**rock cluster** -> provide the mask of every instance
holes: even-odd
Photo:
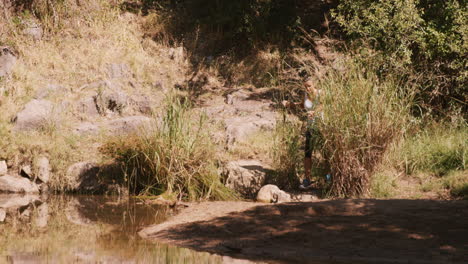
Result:
[[[48,188],[47,185],[50,179],[51,169],[48,158],[44,156],[39,156],[34,162],[33,167],[26,165],[21,168],[19,175],[12,174],[8,174],[8,170],[7,166],[6,161],[0,161],[0,193],[33,193],[46,192]]]

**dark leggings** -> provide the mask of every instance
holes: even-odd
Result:
[[[311,158],[312,156],[313,151],[318,148],[321,141],[321,136],[320,132],[316,126],[307,128],[305,135],[305,158]]]

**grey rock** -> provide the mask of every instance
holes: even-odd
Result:
[[[269,170],[260,162],[256,160],[240,160],[229,162],[223,169],[223,174],[226,178],[226,186],[234,190],[247,197],[253,197],[264,184]]]
[[[8,171],[8,170],[7,166],[6,161],[2,160],[0,162],[0,176],[6,175]]]
[[[43,228],[47,226],[49,218],[49,214],[48,205],[47,203],[42,203],[41,205],[37,207],[36,213],[36,217],[34,220],[36,226],[40,228]]]
[[[14,129],[18,131],[26,131],[31,130],[40,129],[54,121],[52,115],[53,109],[53,105],[50,101],[44,100],[33,100],[27,103],[22,111],[20,111],[14,119],[15,125]]]
[[[0,177],[0,194],[1,192],[12,193],[38,193],[39,191],[38,187],[33,183],[27,179],[22,177],[16,176],[5,175]]]
[[[257,200],[258,202],[269,203],[277,203],[290,202],[291,200],[291,196],[285,192],[281,190],[275,185],[269,184],[270,185],[266,185],[261,188],[257,195]]]
[[[21,167],[20,174],[22,176],[28,178],[32,180],[34,179],[34,176],[30,165],[25,165]]]
[[[1,208],[0,209],[0,222],[4,222],[4,221],[6,217],[6,210],[5,210]]]
[[[45,156],[41,156],[37,158],[34,163],[36,173],[36,177],[42,182],[44,183],[48,183],[50,178],[51,169],[50,164],[48,158],[44,157]]]
[[[91,97],[87,97],[77,102],[76,108],[78,112],[90,117],[98,116],[99,114],[98,109],[96,105],[95,98]]]
[[[51,95],[52,94],[64,93],[68,92],[68,89],[66,87],[59,85],[52,84],[48,84],[47,86],[40,89],[36,91],[34,98],[37,99],[43,99]]]
[[[231,105],[236,104],[241,101],[244,101],[248,99],[250,95],[249,94],[247,91],[246,91],[241,90],[237,91],[227,95],[226,98],[226,104],[227,104]]]
[[[271,130],[274,128],[276,121],[274,114],[268,114],[262,115],[258,114],[254,115],[243,116],[231,118],[225,120],[226,140],[228,147],[232,145],[237,142],[240,142],[245,140],[250,136],[262,130]]]
[[[128,97],[125,92],[118,88],[112,88],[97,92],[99,93],[94,97],[99,114],[105,115],[108,110],[114,112],[121,113],[127,104]]]
[[[49,186],[45,183],[42,183],[38,184],[38,187],[41,194],[43,194],[43,195],[48,193],[49,191]]]
[[[121,78],[126,78],[131,77],[131,72],[129,67],[127,64],[123,64],[111,63],[113,64],[108,64],[107,67],[108,76],[110,79]]]
[[[89,122],[84,122],[80,124],[77,127],[73,128],[73,133],[79,135],[94,135],[98,134],[99,131],[99,127],[96,125]]]
[[[35,22],[36,21],[28,21],[25,23],[25,27],[23,30],[23,34],[32,38],[37,41],[42,39],[43,34],[43,30],[40,24]]]
[[[151,114],[154,103],[148,96],[141,95],[143,96],[140,96],[134,97],[130,99],[130,103],[141,113],[146,114]]]
[[[66,176],[68,183],[70,192],[71,191],[87,193],[94,193],[98,192],[102,187],[99,182],[98,176],[100,168],[95,164],[91,162],[80,162],[72,165],[67,169]]]
[[[150,127],[151,123],[151,119],[147,117],[143,116],[129,116],[131,117],[126,117],[108,121],[105,125],[105,126],[110,133],[119,135],[123,134],[127,134],[135,132],[137,132],[141,129],[144,129]]]
[[[11,72],[15,64],[16,64],[17,58],[15,54],[10,48],[6,47],[0,47],[0,77],[5,77],[11,74]]]

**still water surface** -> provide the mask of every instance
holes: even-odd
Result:
[[[140,239],[137,233],[142,227],[162,222],[176,212],[165,206],[148,204],[139,199],[96,196],[54,196],[42,197],[34,195],[8,195],[0,194],[0,263],[252,263],[211,254],[197,252],[187,249],[162,244],[158,244]]]

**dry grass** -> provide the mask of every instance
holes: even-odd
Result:
[[[61,4],[56,4],[53,11],[42,9],[43,1],[34,1],[33,11],[9,15],[10,20],[2,20],[0,24],[2,44],[7,44],[15,49],[20,56],[10,77],[0,81],[0,106],[1,110],[0,123],[2,138],[2,146],[0,150],[0,157],[8,161],[13,170],[17,169],[21,164],[30,162],[34,155],[45,154],[51,159],[54,174],[51,184],[54,189],[60,190],[65,188],[63,177],[67,167],[74,162],[88,160],[101,161],[100,155],[97,149],[105,134],[83,137],[72,135],[71,129],[84,120],[99,123],[106,120],[100,116],[92,117],[77,111],[73,104],[79,100],[93,95],[97,92],[96,88],[85,85],[108,79],[108,65],[113,63],[126,64],[132,74],[124,79],[115,81],[128,96],[145,95],[157,104],[165,90],[170,90],[174,85],[185,81],[188,63],[183,56],[175,58],[169,55],[174,50],[164,43],[158,43],[143,37],[142,22],[136,15],[127,13],[121,14],[119,9],[108,1],[86,1],[78,7],[75,1],[66,0]],[[57,125],[38,132],[11,133],[13,126],[11,120],[36,93],[51,84],[65,87],[65,89],[45,97],[57,106],[57,115],[50,118],[58,120]],[[39,21],[45,30],[42,40],[34,40],[21,32],[24,26],[23,22],[33,18],[33,14],[41,14]],[[133,110],[129,108],[125,114],[133,114]]]
[[[203,115],[195,115],[189,111],[189,105],[182,103],[177,99],[169,99],[164,114],[157,118],[152,127],[145,130],[138,135],[119,137],[107,141],[101,149],[105,155],[116,160],[122,167],[126,173],[126,180],[135,194],[163,195],[191,201],[208,199],[217,200],[235,199],[236,195],[224,185],[218,172],[215,149],[205,125],[207,118]]]
[[[375,169],[379,165],[388,146],[403,134],[408,115],[409,101],[407,95],[403,93],[399,81],[388,79],[381,82],[375,74],[356,62],[349,59],[346,70],[332,70],[318,82],[323,91],[323,96],[322,100],[324,117],[319,126],[324,139],[322,152],[330,164],[332,176],[331,193],[337,197],[367,195],[370,189],[370,178]]]

